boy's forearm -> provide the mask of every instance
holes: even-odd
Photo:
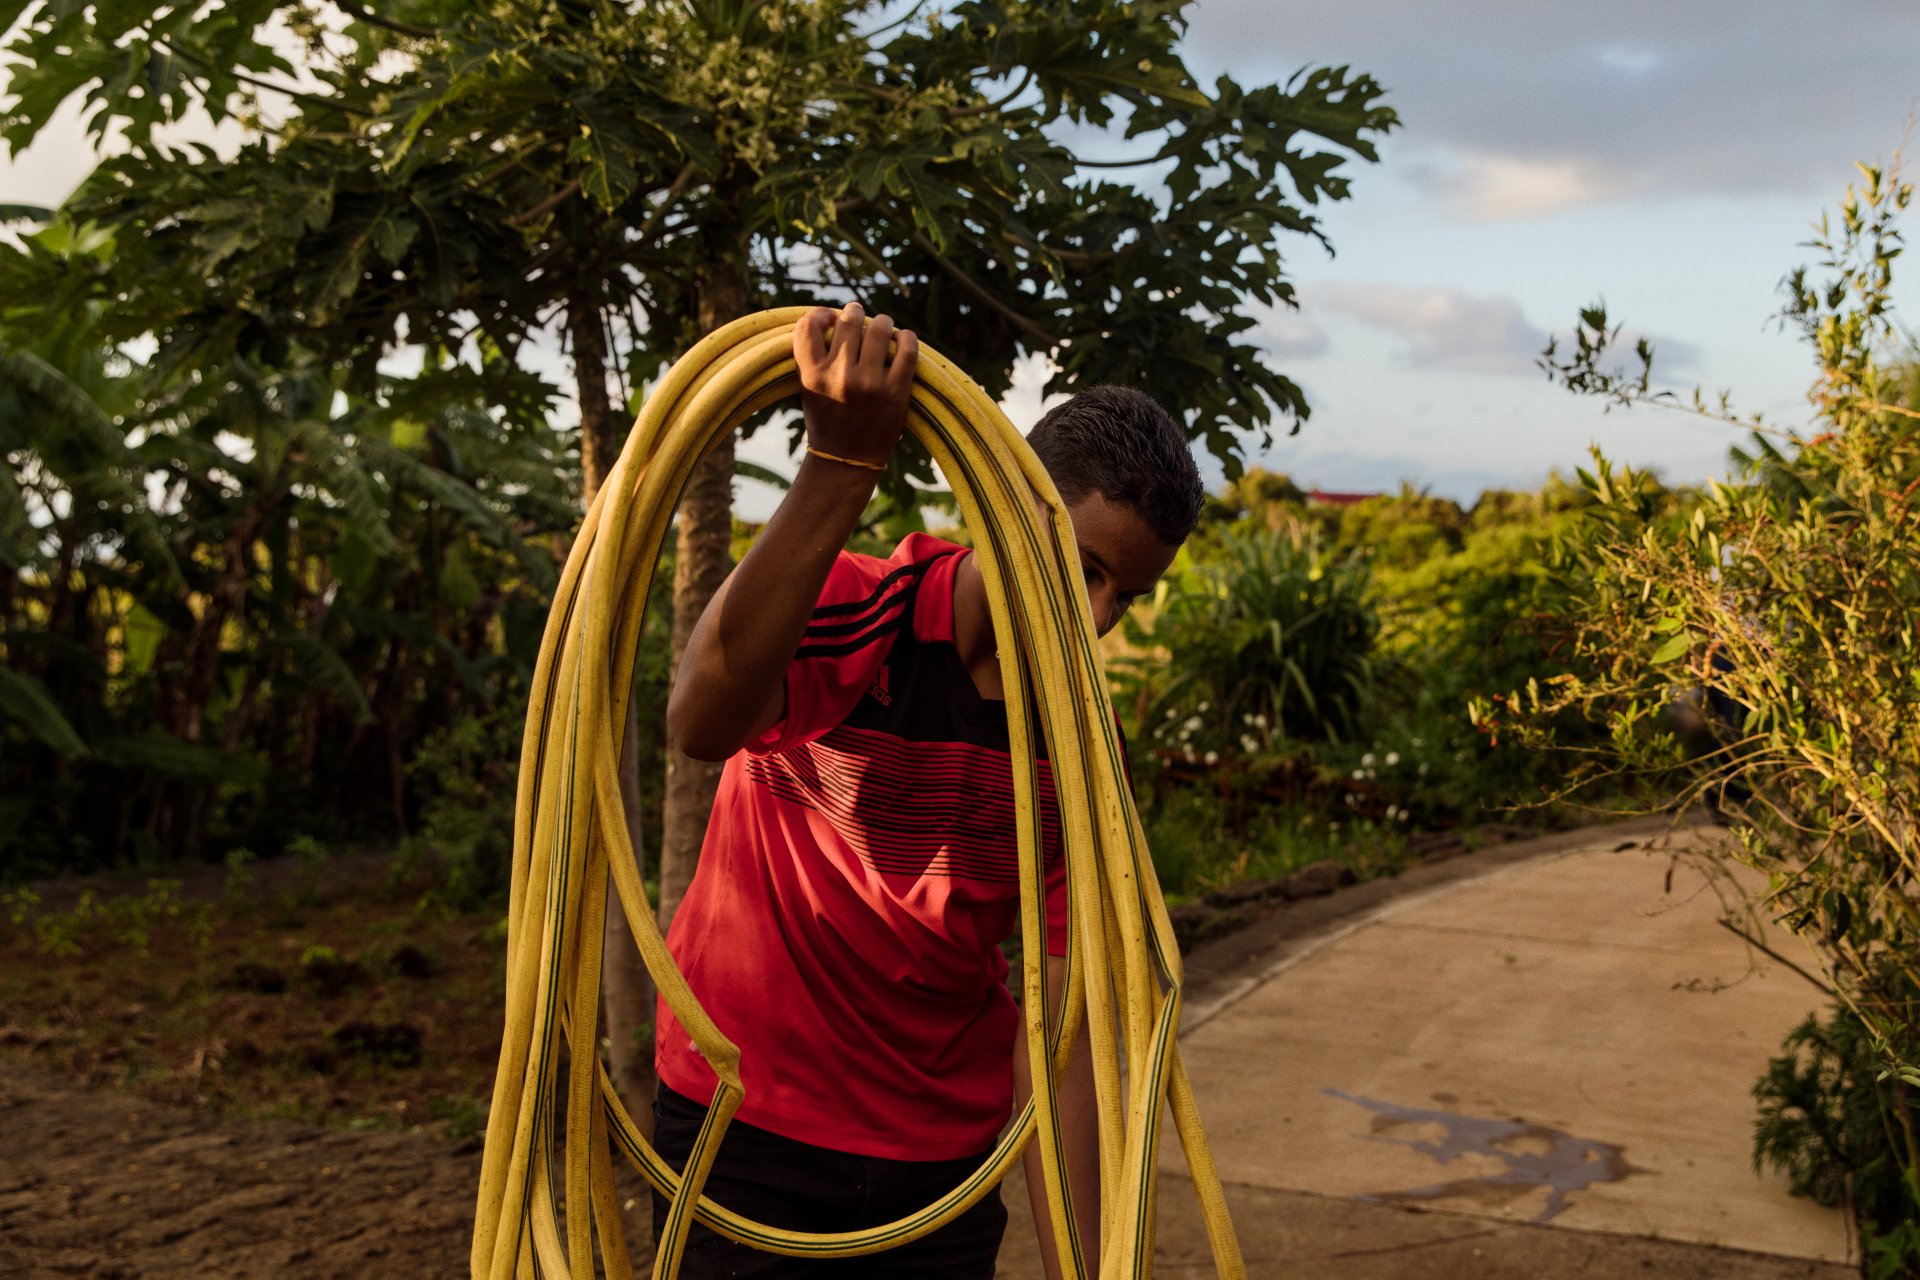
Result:
[[[1099,1132],[1091,1053],[1083,1020],[1059,1093],[1061,1126],[1072,1209],[1088,1275],[1098,1274],[1100,1251]],[[1047,1280],[1063,1280],[1053,1235],[1051,1210],[1038,1138],[1025,1152],[1024,1166],[1040,1250]],[[1025,1035],[1017,1037],[1014,1049],[1015,1109],[1022,1107],[1032,1092]],[[1064,993],[1065,961],[1049,956],[1050,1023],[1058,1019]]]
[[[751,549],[716,594],[697,623],[674,678],[667,713],[668,737],[679,750],[697,759],[723,760],[767,727],[780,711],[784,678],[830,570],[872,496],[878,473],[807,455],[786,495]]]
[[[701,614],[676,671],[667,714],[669,742],[690,757],[722,761],[778,720],[784,703],[783,680],[834,561],[872,495],[879,465],[891,454],[904,428],[917,363],[918,339],[882,315],[868,323],[856,302],[837,313],[818,307],[794,325],[793,346],[809,450],[793,484],[756,544]]]

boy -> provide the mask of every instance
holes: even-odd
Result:
[[[668,943],[697,996],[740,1050],[745,1099],[723,1141],[706,1193],[733,1210],[777,1226],[824,1233],[874,1226],[921,1209],[979,1165],[1027,1089],[1027,1055],[998,944],[1018,926],[1019,883],[1006,713],[984,579],[968,550],[925,535],[910,535],[887,562],[842,551],[903,428],[918,354],[915,336],[853,305],[810,313],[795,329],[808,450],[790,491],[694,629],[669,700],[668,735],[691,757],[727,761],[696,876],[670,929]],[[1197,520],[1204,491],[1178,425],[1140,392],[1098,387],[1047,414],[1029,437],[1069,507],[1094,620],[1103,635],[1164,573]],[[866,1258],[814,1261],[764,1254],[695,1226],[683,1277],[932,1277],[979,1280],[992,1276],[1006,1214],[996,1191],[948,1225],[903,1248]],[[686,1159],[716,1081],[663,1002],[657,1020],[656,1147],[677,1168]],[[1089,1053],[1079,1050],[1061,1090],[1074,1206],[1090,1263],[1097,1264],[1098,1157]],[[1049,818],[1046,849],[1050,990],[1063,987],[1066,905],[1057,818]],[[1036,1149],[1026,1163],[1049,1274],[1056,1267]],[[1053,798],[1043,761],[1040,803]]]

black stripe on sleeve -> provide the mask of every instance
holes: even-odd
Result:
[[[823,638],[856,634],[871,626],[879,624],[889,612],[896,610],[903,601],[912,601],[917,584],[909,584],[883,601],[869,613],[849,622],[826,624],[811,624],[804,631],[803,638]]]
[[[895,570],[882,578],[870,595],[861,601],[818,606],[813,610],[812,617],[818,619],[861,613],[879,602],[893,584],[902,578],[922,572],[933,561],[926,561],[907,565]]]
[[[854,653],[902,630],[911,613],[909,609],[897,614],[854,639],[836,644],[804,644],[797,649],[794,655],[795,659],[836,657]]]

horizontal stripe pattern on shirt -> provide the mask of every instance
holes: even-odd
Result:
[[[1018,883],[1019,871],[1010,757],[989,748],[958,742],[915,742],[843,725],[802,749],[748,760],[747,777],[782,799],[822,814],[866,866],[889,875],[939,875],[1001,883]],[[1036,796],[1042,817],[1042,850],[1048,863],[1059,857],[1060,842],[1055,793],[1049,769],[1040,766]]]

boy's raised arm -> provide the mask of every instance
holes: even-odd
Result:
[[[793,483],[752,548],[726,580],[697,622],[675,676],[667,711],[668,738],[677,749],[698,760],[722,761],[779,721],[784,713],[785,675],[831,568],[871,497],[880,472],[858,464],[885,464],[903,431],[917,360],[917,340],[910,331],[896,332],[884,314],[867,323],[857,302],[836,312],[821,307],[796,325],[793,348],[800,374],[808,448]]]

